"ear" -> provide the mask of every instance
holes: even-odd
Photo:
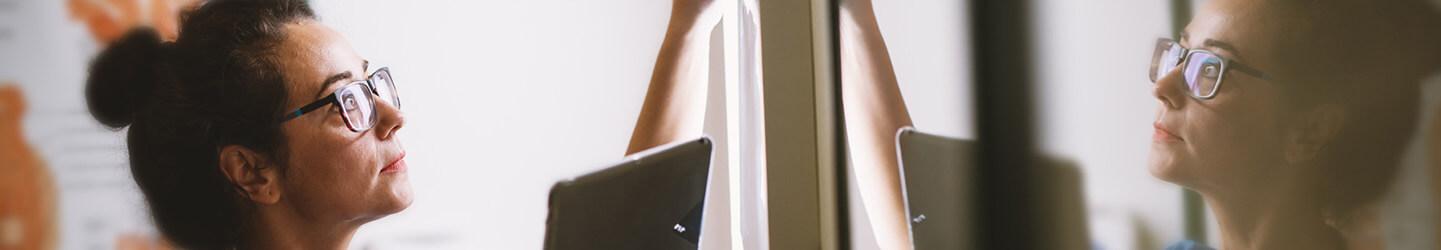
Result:
[[[1332,142],[1345,124],[1347,114],[1343,108],[1333,104],[1325,104],[1299,115],[1295,120],[1287,122],[1292,123],[1285,139],[1285,155],[1287,163],[1294,165],[1313,160]]]
[[[222,172],[232,184],[236,186],[247,199],[263,205],[269,205],[278,203],[281,196],[281,190],[279,180],[279,171],[268,161],[266,157],[251,149],[237,145],[226,145],[220,150],[219,167]]]

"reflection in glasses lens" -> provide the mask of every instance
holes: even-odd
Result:
[[[374,103],[369,94],[370,90],[367,85],[356,83],[348,86],[340,90],[336,95],[343,111],[342,114],[351,130],[357,131],[361,131],[369,129],[375,121],[374,110]]]
[[[1183,72],[1188,86],[1193,96],[1205,98],[1212,96],[1221,76],[1222,69],[1225,62],[1213,54],[1206,52],[1201,52],[1197,51],[1192,53]]]
[[[374,73],[370,80],[380,99],[385,100],[393,106],[397,108],[401,108],[400,100],[393,81],[389,73],[387,68],[383,68]]]
[[[1178,65],[1182,67],[1182,75],[1189,93],[1194,97],[1204,99],[1213,97],[1226,69],[1226,60],[1212,52],[1200,50],[1194,50],[1188,51],[1172,41],[1164,39],[1158,42],[1152,63],[1153,70],[1150,76],[1153,83],[1157,82],[1165,75],[1175,70]],[[1183,61],[1186,65],[1180,65]]]

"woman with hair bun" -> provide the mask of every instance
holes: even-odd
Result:
[[[131,30],[116,40],[94,60],[86,86],[86,97],[93,116],[101,123],[116,130],[126,129],[131,173],[143,193],[158,230],[174,245],[187,249],[344,249],[361,225],[404,210],[413,201],[406,174],[405,153],[396,134],[405,122],[396,88],[387,69],[369,65],[340,34],[319,22],[306,2],[281,0],[249,1],[210,1],[184,15],[176,41],[165,43],[153,29]]]

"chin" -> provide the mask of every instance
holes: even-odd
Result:
[[[413,201],[413,196],[410,185],[404,178],[400,178],[390,184],[387,192],[383,193],[388,196],[378,210],[383,214],[392,214],[401,212],[410,206]]]
[[[1152,176],[1160,180],[1172,183],[1181,184],[1181,178],[1183,170],[1176,158],[1175,153],[1166,149],[1153,147],[1151,154],[1150,152],[1148,170]]]

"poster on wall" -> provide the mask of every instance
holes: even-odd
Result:
[[[105,46],[132,28],[142,26],[154,27],[167,39],[174,39],[180,10],[195,4],[195,0],[82,0],[48,1],[0,0],[0,67],[0,160],[0,214],[0,249],[169,249],[157,236],[145,211],[144,203],[128,171],[123,140],[124,131],[110,131],[91,119],[83,97],[84,81],[90,59]]]

